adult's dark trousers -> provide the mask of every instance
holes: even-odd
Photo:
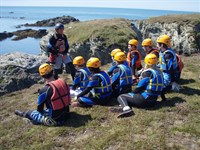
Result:
[[[146,99],[140,94],[134,94],[133,96],[129,94],[124,94],[120,95],[117,99],[119,103],[122,107],[128,106],[132,107],[130,106],[141,108],[145,108],[152,107],[156,104],[157,98],[158,97],[149,97]]]
[[[76,70],[72,62],[70,62],[66,64],[65,67],[66,72],[68,72],[68,67],[70,71],[70,75],[71,74],[73,81],[76,73]]]

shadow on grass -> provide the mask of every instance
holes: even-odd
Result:
[[[145,108],[148,110],[155,110],[160,109],[166,107],[175,107],[176,105],[176,104],[185,102],[187,101],[179,97],[174,97],[167,100],[168,101],[161,102],[157,102],[155,106],[151,108]]]
[[[180,93],[187,95],[194,95],[195,94],[200,95],[200,89],[195,89],[185,86],[182,87],[184,88],[180,90]]]
[[[179,79],[178,83],[181,85],[190,84],[190,83],[194,83],[196,81],[193,79]]]
[[[104,106],[114,106],[119,105],[119,104],[117,100],[117,98],[113,98],[115,97],[111,98],[110,101]]]
[[[83,126],[91,120],[92,120],[91,115],[86,115],[78,114],[75,112],[70,112],[70,116],[68,120],[67,120],[63,126],[74,127],[78,127]]]

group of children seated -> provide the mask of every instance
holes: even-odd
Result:
[[[158,97],[161,96],[162,101],[166,101],[165,93],[170,89],[179,90],[179,87],[176,81],[180,78],[180,73],[182,69],[179,65],[176,54],[171,48],[171,44],[169,36],[163,35],[157,38],[157,49],[153,48],[153,43],[151,39],[145,39],[142,43],[143,48],[146,53],[144,60],[145,65],[142,68],[142,56],[139,50],[137,50],[138,42],[135,38],[128,42],[128,47],[129,51],[127,55],[121,49],[115,49],[111,52],[112,64],[110,68],[107,72],[100,69],[101,65],[101,61],[96,57],[92,57],[86,62],[82,56],[78,56],[73,59],[73,64],[77,70],[73,81],[73,85],[70,90],[65,80],[59,78],[55,79],[53,76],[53,70],[49,64],[44,64],[40,66],[39,71],[41,76],[47,81],[47,85],[42,89],[40,89],[38,99],[38,109],[33,111],[22,112],[18,110],[15,111],[15,114],[29,119],[33,122],[38,124],[53,125],[60,125],[64,122],[69,111],[69,104],[73,107],[90,107],[94,105],[105,105],[109,103],[112,98],[117,98],[119,105],[118,107],[111,107],[110,111],[117,114],[118,118],[130,116],[134,114],[132,107],[137,107],[141,108],[152,107],[156,104]],[[74,101],[71,103],[70,93],[74,95]],[[137,87],[132,90],[132,88],[136,83]],[[43,110],[45,104],[47,109]]]

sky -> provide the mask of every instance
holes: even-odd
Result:
[[[147,9],[168,10],[188,11],[196,12],[200,12],[200,0],[0,0],[0,6],[55,6],[74,7],[101,7],[120,8],[128,8]]]

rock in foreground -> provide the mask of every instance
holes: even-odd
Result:
[[[47,57],[43,56],[32,55],[20,53],[14,53],[10,54],[0,55],[0,96],[6,93],[9,93],[14,91],[19,90],[30,87],[32,85],[38,82],[41,78],[38,73],[38,69],[40,65],[48,60]]]

